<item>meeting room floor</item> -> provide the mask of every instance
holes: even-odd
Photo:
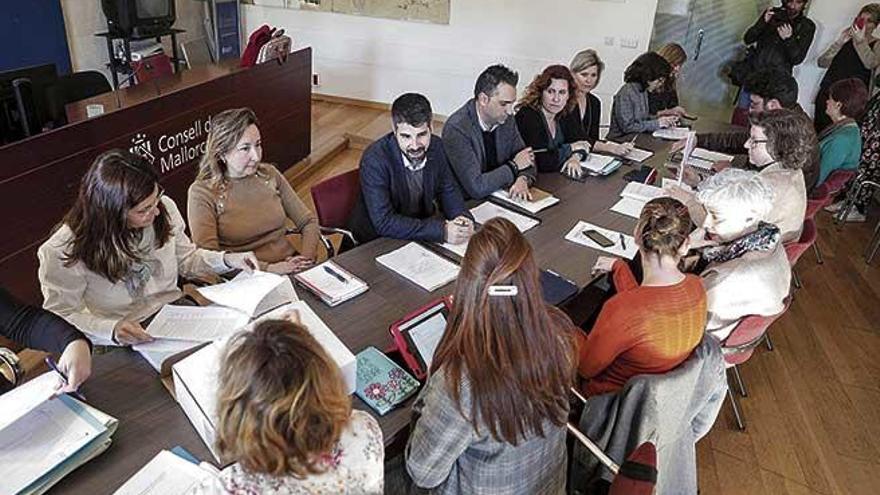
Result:
[[[752,359],[741,368],[749,396],[740,400],[748,427],[744,433],[736,429],[732,412],[727,402],[710,434],[697,445],[700,495],[769,494],[875,494],[880,483],[880,359],[880,256],[871,267],[866,265],[862,254],[878,217],[876,210],[865,224],[848,224],[838,231],[825,211],[818,214],[819,245],[826,263],[819,265],[812,249],[804,254],[797,266],[804,287],[796,292],[791,309],[770,328],[775,351],[760,347]],[[311,205],[308,189],[319,181],[357,167],[363,144],[390,131],[390,114],[385,110],[316,99],[312,108],[312,150],[329,147],[349,135],[351,142],[308,178],[294,183],[298,193]]]

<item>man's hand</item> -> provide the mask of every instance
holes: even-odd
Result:
[[[855,26],[847,26],[841,33],[839,39],[843,42],[849,41],[853,36],[853,32],[855,31]]]
[[[513,161],[519,170],[523,170],[528,168],[534,165],[534,153],[531,147],[527,147],[519,152],[514,156]]]
[[[581,150],[582,150],[589,153],[591,149],[591,145],[590,145],[589,141],[578,141],[573,143],[572,142],[571,147],[572,151]]]
[[[462,216],[460,216],[454,219],[446,221],[446,242],[453,244],[461,244],[466,242],[474,232],[473,224],[469,218]]]
[[[58,369],[67,376],[67,384],[60,383],[58,393],[66,393],[75,392],[83,382],[87,380],[91,373],[91,355],[88,343],[83,338],[72,342],[67,345],[58,362]]]
[[[774,13],[772,8],[768,8],[764,11],[763,18],[765,23],[769,23],[773,17]]]
[[[529,190],[528,183],[526,178],[520,175],[509,189],[508,193],[512,200],[518,200],[522,201],[526,200],[531,200],[532,196]]]
[[[782,40],[786,40],[792,37],[793,31],[791,24],[784,24],[776,28],[779,36]]]
[[[132,345],[152,341],[153,339],[138,322],[126,320],[120,320],[115,324],[113,331],[113,336],[118,343],[124,345]]]

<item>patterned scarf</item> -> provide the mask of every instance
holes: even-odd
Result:
[[[736,259],[749,252],[755,251],[766,252],[770,251],[776,247],[781,238],[780,229],[775,225],[764,222],[760,222],[756,230],[724,244],[703,249],[701,255],[703,259],[708,262],[717,262],[722,263]]]
[[[132,299],[143,297],[145,287],[154,274],[161,277],[163,274],[161,263],[156,259],[148,256],[154,253],[151,247],[153,241],[151,237],[145,245],[141,245],[143,238],[143,231],[141,231],[134,240],[138,245],[138,255],[137,259],[131,262],[128,272],[123,280],[129,295]]]

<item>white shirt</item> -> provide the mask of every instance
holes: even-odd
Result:
[[[415,172],[421,170],[425,167],[427,159],[427,155],[426,153],[425,158],[420,161],[415,163],[410,160],[405,153],[401,153],[402,158],[404,166],[409,170]]]
[[[66,267],[64,257],[73,234],[67,224],[60,227],[38,250],[39,265],[38,275],[44,300],[43,307],[64,318],[90,337],[96,345],[114,345],[111,339],[113,330],[117,322],[124,319],[139,321],[157,312],[163,305],[179,298],[182,294],[177,285],[179,274],[188,277],[229,271],[223,261],[223,253],[196,248],[185,232],[185,224],[175,203],[169,197],[161,197],[168,215],[171,231],[168,241],[159,249],[147,247],[154,245],[155,234],[152,225],[144,230],[140,244],[142,251],[149,251],[148,261],[155,267],[144,288],[143,296],[134,299],[129,293],[123,280],[113,283],[103,276],[90,270],[80,260]]]

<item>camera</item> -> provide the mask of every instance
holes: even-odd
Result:
[[[770,9],[773,14],[770,20],[769,24],[774,27],[778,27],[787,24],[791,24],[791,18],[788,11],[785,7],[777,7]]]

